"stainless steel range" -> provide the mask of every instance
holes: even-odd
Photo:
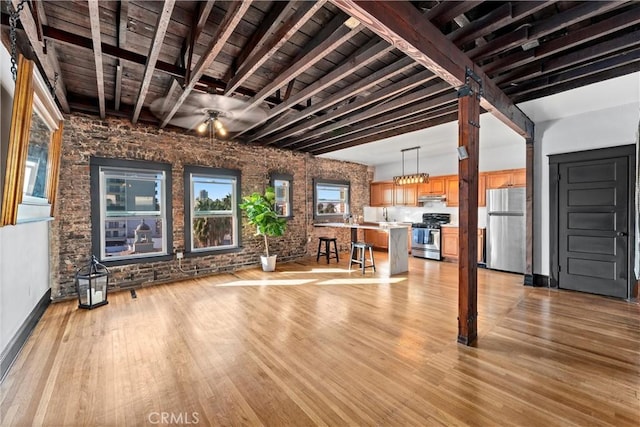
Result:
[[[423,213],[422,223],[412,223],[412,238],[411,251],[413,256],[437,260],[441,260],[441,225],[446,224],[450,222],[450,214],[446,213]]]

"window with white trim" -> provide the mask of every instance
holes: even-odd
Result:
[[[157,163],[91,158],[92,184],[92,206],[93,244],[94,252],[102,261],[141,259],[169,255],[171,251],[171,235],[170,198],[167,193],[169,191],[171,170],[169,165]]]
[[[188,251],[195,252],[224,250],[237,248],[240,244],[238,200],[240,189],[240,172],[236,170],[187,166],[185,170],[185,234],[185,240]]]

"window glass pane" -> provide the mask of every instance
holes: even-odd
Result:
[[[344,185],[318,183],[316,186],[316,199],[317,203],[316,208],[316,213],[319,215],[341,215],[349,212],[348,202],[349,198],[348,193],[349,187]]]
[[[290,182],[286,180],[275,179],[273,182],[275,193],[276,194],[275,207],[276,211],[279,216],[289,217],[291,216],[291,212],[289,196],[290,192]]]
[[[232,245],[234,241],[233,230],[233,216],[201,216],[193,219],[193,248],[198,249]]]
[[[141,218],[119,217],[110,217],[104,221],[105,258],[109,258],[154,253],[163,253],[163,233],[162,218],[155,216],[147,216]]]
[[[102,232],[101,240],[102,244],[102,259],[114,259],[143,257],[168,254],[166,231],[166,211],[164,197],[165,173],[161,171],[140,171],[128,169],[101,167],[101,192]]]
[[[237,181],[235,177],[210,175],[190,174],[192,199],[190,203],[192,207],[191,218],[191,250],[217,249],[238,246],[238,240],[235,231],[237,227],[236,198],[236,189]]]
[[[29,196],[46,199],[46,189],[47,167],[49,152],[49,147],[51,136],[51,131],[47,125],[35,111],[32,115],[27,158],[25,166],[25,172],[23,188],[23,192],[25,196]]]

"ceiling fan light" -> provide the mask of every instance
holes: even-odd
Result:
[[[221,121],[218,119],[216,117],[213,121],[213,125],[215,129],[219,130],[223,129],[223,125]]]
[[[197,127],[197,131],[200,133],[204,133],[207,129],[208,121],[206,121],[202,123]]]
[[[217,129],[218,134],[223,137],[227,135],[227,133],[225,129],[221,125],[221,127]]]

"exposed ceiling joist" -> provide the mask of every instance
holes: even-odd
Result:
[[[117,16],[117,46],[120,48],[125,48],[127,31],[128,14],[129,0],[123,0],[118,3]],[[124,64],[122,60],[118,58],[117,61],[114,99],[115,111],[120,109],[122,86],[122,76],[124,72]]]
[[[351,113],[359,111],[370,111],[364,109],[369,106],[377,109],[375,113],[380,114],[391,110],[395,106],[401,106],[402,101],[398,101],[394,104],[383,107],[383,101],[407,90],[411,90],[436,78],[430,70],[424,70],[418,73],[379,90],[366,97],[357,100],[352,103],[342,106],[326,114],[307,121],[292,128],[288,129],[269,139],[265,142],[274,143],[288,137],[294,137],[294,140],[278,145],[281,147],[287,147],[311,138],[316,135],[318,131],[312,134],[307,131],[314,129],[325,129],[318,127],[325,123],[333,124],[342,122],[337,121],[339,118],[344,117]],[[442,82],[435,85],[430,86],[428,91],[424,92],[425,96],[431,95],[433,91],[443,90],[449,87],[448,84]],[[413,98],[404,98],[409,103],[416,100],[415,94]],[[361,115],[358,117],[365,117]]]
[[[264,138],[276,132],[294,124],[308,117],[326,109],[375,86],[385,80],[393,78],[397,75],[415,67],[414,61],[410,58],[403,58],[377,71],[349,86],[348,86],[322,101],[311,106],[291,116],[285,117],[253,135],[249,138],[249,142]],[[276,141],[265,140],[263,144],[269,144]]]
[[[184,102],[193,89],[200,78],[219,53],[237,25],[250,6],[250,2],[236,1],[231,3],[228,11],[218,28],[206,50],[206,52],[199,60],[191,74],[191,79],[185,83],[184,91],[179,97],[172,108],[168,111],[161,124],[161,128],[165,127]]]
[[[456,88],[464,85],[466,69],[474,71],[482,81],[484,94],[480,105],[492,113],[513,130],[526,137],[532,137],[533,122],[520,110],[507,97],[482,71],[476,68],[473,62],[450,41],[432,24],[421,15],[415,13],[415,9],[412,4],[403,2],[393,3],[350,0],[332,0],[336,5],[368,27],[382,37]]]
[[[247,109],[252,108],[258,105],[268,96],[273,93],[278,89],[310,68],[319,61],[327,54],[349,39],[355,34],[359,32],[361,27],[350,28],[344,25],[345,17],[338,15],[318,34],[305,50],[298,55],[293,61],[291,65],[284,70],[275,78],[270,82],[248,102]],[[265,122],[262,121],[246,129],[237,135],[244,133]],[[289,98],[287,101],[288,105],[293,105]]]
[[[104,73],[102,57],[101,38],[100,21],[100,17],[98,0],[88,0],[90,21],[93,47],[97,89],[100,115],[100,119],[104,119],[106,114],[105,109]]]
[[[19,19],[36,56],[46,75],[44,77],[53,88],[56,74],[56,69],[53,63],[50,59],[49,55],[45,54],[42,43],[38,39],[38,31],[37,26],[29,7],[24,7],[19,15]],[[69,113],[70,109],[63,79],[60,73],[58,75],[58,83],[55,91],[56,97],[64,113]],[[11,0],[13,6],[16,11],[21,0]]]
[[[154,34],[145,66],[143,77],[137,97],[132,119],[132,123],[136,123],[145,100],[148,90],[162,46],[163,42],[175,3],[175,0],[165,0],[157,21]]]
[[[298,2],[296,11],[276,30],[267,42],[252,56],[245,61],[228,83],[224,93],[227,95],[231,93],[256,71],[259,67],[280,49],[328,0],[321,0],[313,2],[306,1]]]

